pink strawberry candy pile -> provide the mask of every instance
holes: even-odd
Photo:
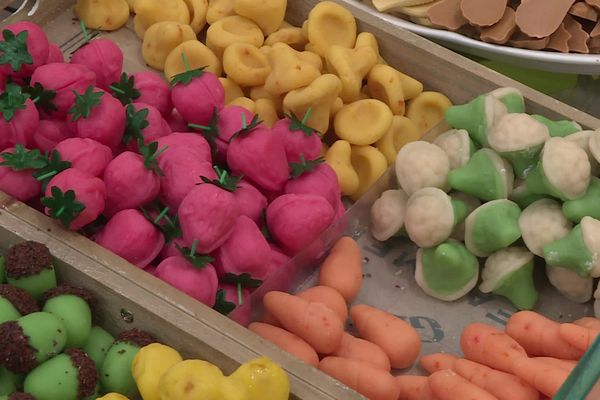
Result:
[[[321,137],[293,114],[268,128],[250,111],[236,105],[224,106],[224,89],[216,76],[206,71],[188,69],[168,84],[157,73],[145,71],[130,75],[123,72],[123,53],[114,42],[103,39],[89,40],[66,62],[40,27],[27,21],[6,26],[0,45],[0,190],[46,213],[72,230],[78,230],[96,242],[198,300],[226,314],[248,299],[252,291],[268,278],[280,279],[287,260],[314,243],[321,233],[345,213],[336,173],[320,159]],[[245,309],[238,322],[247,324],[249,311]]]

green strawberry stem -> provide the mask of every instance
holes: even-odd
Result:
[[[4,40],[0,42],[0,65],[4,65],[9,64],[14,72],[16,72],[20,70],[23,64],[29,65],[33,64],[33,59],[30,53],[29,53],[27,41],[29,32],[25,30],[19,33],[15,36],[13,32],[7,29],[3,29],[2,35]]]
[[[110,85],[109,88],[111,90],[113,97],[117,98],[124,106],[130,104],[141,96],[141,94],[137,88],[135,88],[135,76],[129,76],[124,71],[121,75],[119,82],[115,82]]]
[[[311,112],[312,112],[312,108],[309,107],[306,112],[301,122],[305,125],[310,116]]]
[[[285,115],[290,121],[289,129],[292,131],[296,131],[300,130],[307,136],[312,136],[315,131],[314,129],[306,125],[306,121],[307,122],[312,112],[312,108],[309,107],[305,113],[301,121],[293,112]]]
[[[225,297],[225,290],[220,288],[217,292],[215,306],[214,304],[213,309],[226,316],[230,314],[236,307],[235,303],[228,302]]]
[[[33,174],[33,177],[42,183],[42,190],[45,191],[47,185],[52,177],[65,170],[71,167],[72,163],[69,161],[62,161],[60,154],[57,150],[53,150],[52,154],[47,160],[47,165],[39,170]]]
[[[48,165],[48,159],[43,155],[42,155],[38,149],[30,150],[26,150],[23,145],[17,144],[12,153],[8,152],[0,153],[5,161],[0,162],[0,166],[10,167],[13,171],[36,170],[40,170],[44,168]]]
[[[162,177],[163,173],[158,164],[157,157],[161,154],[168,149],[168,145],[158,150],[158,142],[153,142],[148,145],[144,145],[143,139],[138,139],[138,144],[139,150],[144,160],[144,165],[146,169],[153,171],[158,175]]]
[[[182,58],[185,70],[185,72],[178,74],[174,75],[171,80],[171,85],[174,86],[178,84],[188,85],[195,77],[201,77],[204,73],[204,69],[208,66],[204,66],[197,69],[190,69],[190,68],[187,56],[184,51],[182,53]]]
[[[231,273],[226,273],[223,278],[223,282],[233,284],[242,288],[257,288],[262,284],[262,280],[255,279],[248,273],[243,273],[238,275]]]
[[[196,250],[198,243],[196,239],[192,244],[191,248],[183,247],[183,248],[176,243],[176,247],[186,260],[192,264],[192,266],[198,269],[202,269],[206,267],[206,265],[214,261],[212,257],[205,255],[196,254]]]
[[[314,160],[305,160],[304,154],[300,154],[300,163],[290,163],[290,167],[292,171],[290,176],[293,178],[297,178],[301,176],[305,173],[313,171],[316,167],[324,162],[324,159],[321,157]]]
[[[124,134],[122,140],[123,144],[128,145],[131,140],[139,141],[144,139],[141,131],[149,126],[147,118],[149,114],[149,110],[146,108],[136,111],[134,106],[131,104],[129,104],[126,109],[126,125]]]
[[[154,224],[158,224],[167,214],[169,210],[169,207],[165,207],[157,216],[153,221]],[[168,219],[167,222],[169,222]]]
[[[196,238],[192,244],[190,251],[190,256],[194,256],[196,252],[196,249],[198,244],[198,240]]]
[[[58,110],[56,106],[53,102],[53,100],[56,96],[56,92],[52,90],[46,90],[38,81],[32,86],[23,86],[22,89],[23,92],[28,94],[33,102],[35,104],[40,107],[45,111],[49,113]]]
[[[234,133],[231,137],[230,142],[239,136],[248,134],[258,126],[262,123],[257,113],[254,115],[250,123],[248,125],[247,119],[245,113],[241,114],[242,128],[238,131]]]
[[[21,87],[12,83],[7,83],[4,92],[0,96],[0,112],[7,123],[11,121],[18,110],[22,110],[26,109],[26,102],[30,97],[29,93],[23,93]]]
[[[89,43],[90,41],[90,36],[83,20],[80,20],[80,27],[82,31],[84,37],[84,41],[85,43]]]
[[[238,304],[239,305],[241,306],[243,301],[242,294],[242,287],[241,282],[238,282],[237,285]]]
[[[41,204],[48,208],[51,217],[59,220],[64,226],[68,228],[73,220],[86,208],[85,205],[77,200],[75,192],[72,190],[67,190],[64,194],[59,187],[53,186],[51,189],[51,196],[41,198]]]
[[[75,95],[75,103],[73,107],[69,110],[69,114],[72,114],[72,122],[75,122],[81,118],[87,118],[90,116],[92,109],[98,106],[101,102],[101,98],[104,94],[104,92],[94,92],[94,86],[90,85],[88,87],[83,95],[79,94],[77,91],[73,90],[72,91]]]
[[[204,176],[199,177],[203,181],[195,185],[203,184],[212,184],[222,189],[230,192],[234,192],[238,187],[238,183],[242,180],[243,176],[235,176],[231,175],[228,171],[217,166],[213,167],[217,175],[218,179],[216,180],[212,180]]]
[[[198,129],[205,131],[210,131],[212,128],[209,126],[201,125],[192,123],[188,123],[188,127]]]

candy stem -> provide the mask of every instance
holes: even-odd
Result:
[[[87,29],[83,20],[80,20],[80,26],[84,36],[84,39],[85,43],[89,43],[90,39]]]
[[[302,120],[302,124],[305,125],[309,118],[311,114],[313,108],[309,107],[306,112]]]
[[[185,70],[188,71],[190,71],[190,68],[187,56],[184,51],[183,53],[182,51],[182,58]]]
[[[191,123],[190,124],[189,122],[188,127],[193,128],[199,129],[207,131],[211,130],[211,127],[208,126]]]
[[[190,256],[194,256],[196,252],[196,249],[198,244],[198,240],[196,238],[192,244],[190,252]]]
[[[238,282],[237,285],[238,304],[239,305],[241,306],[243,301],[242,296],[242,289],[241,282]]]
[[[169,210],[169,207],[165,207],[159,214],[156,218],[155,217],[154,223],[157,224],[164,218]]]
[[[112,91],[123,95],[127,93],[114,85],[110,85],[109,87]]]
[[[60,217],[65,210],[65,206],[63,206],[65,205],[61,206],[59,210],[55,213],[55,217],[57,218]]]
[[[247,122],[245,113],[243,114],[242,115],[242,128],[245,129],[247,128]]]
[[[42,181],[47,179],[48,178],[52,177],[57,174],[57,171],[52,171],[35,178],[39,181]]]

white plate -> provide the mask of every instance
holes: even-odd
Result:
[[[600,75],[600,54],[569,54],[546,51],[530,50],[492,44],[476,40],[454,32],[419,25],[389,14],[381,13],[365,4],[360,4],[390,23],[404,29],[428,38],[453,50],[512,65],[532,69],[586,75]]]

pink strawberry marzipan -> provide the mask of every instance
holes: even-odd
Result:
[[[169,148],[163,155],[164,157],[159,161],[163,174],[161,181],[160,200],[174,212],[178,210],[183,200],[197,185],[202,183],[201,176],[205,177],[212,180],[217,178],[216,174],[211,163],[197,156],[196,153],[187,148],[177,147],[173,149]]]
[[[70,168],[61,172],[52,178],[47,186],[45,196],[50,197],[52,187],[56,186],[64,193],[70,190],[75,191],[76,200],[83,204],[85,208],[69,225],[70,229],[77,230],[94,221],[105,210],[106,188],[104,182],[98,178],[74,168]],[[45,213],[50,216],[49,211],[46,207]]]
[[[159,164],[163,168],[162,161],[164,159],[171,158],[171,156],[175,150],[184,149],[190,152],[193,152],[197,159],[203,161],[212,162],[211,148],[208,142],[201,136],[195,133],[183,132],[176,132],[162,137],[156,140],[159,148],[168,147],[169,151],[158,156]]]
[[[152,262],[160,252],[164,244],[164,237],[157,227],[147,220],[140,211],[133,209],[126,209],[115,214],[98,234],[95,239],[97,243],[140,268],[144,268]]]
[[[94,39],[77,50],[71,57],[71,63],[84,65],[95,73],[97,86],[107,91],[113,82],[118,82],[123,68],[123,53],[119,47],[114,41],[106,39]]]
[[[39,83],[47,90],[57,91],[53,103],[58,109],[52,113],[52,117],[65,117],[75,101],[75,96],[73,92],[84,93],[87,87],[96,85],[96,77],[95,73],[85,66],[77,64],[61,63],[50,63],[37,68],[33,73],[31,81],[32,87],[35,83]]]
[[[283,144],[281,137],[266,126],[260,125],[246,133],[242,133],[231,140],[227,152],[227,161],[234,174],[238,175],[242,175],[263,189],[270,191],[280,191],[283,187],[289,176],[288,165]]]
[[[270,233],[288,254],[295,254],[307,247],[332,223],[335,213],[329,202],[323,197],[319,195],[307,194],[285,194],[274,200],[269,206],[267,210],[267,222]]]
[[[270,251],[269,271],[261,290],[263,293],[274,290],[283,291],[289,291],[291,288],[291,284],[294,277],[293,272],[293,265],[290,264],[291,258],[284,253],[280,248],[273,244],[270,244],[271,253]]]
[[[54,43],[50,43],[49,45],[49,49],[48,60],[47,58],[46,64],[51,63],[64,63],[65,61],[64,55],[62,51],[58,45]]]
[[[109,147],[115,152],[120,144],[122,139],[126,121],[125,109],[119,101],[106,92],[101,89],[96,88],[92,90],[96,97],[100,96],[97,104],[93,105],[89,111],[89,115],[77,116],[74,112],[78,111],[76,108],[80,102],[80,98],[75,101],[75,107],[70,110],[67,118],[67,122],[70,128],[75,134],[76,137],[93,139]],[[84,95],[88,95],[90,86]]]
[[[8,30],[17,35],[22,32],[27,32],[27,38],[26,43],[27,51],[31,57],[33,62],[29,64],[22,64],[19,70],[15,71],[10,64],[0,65],[0,72],[5,75],[20,78],[30,76],[35,69],[47,62],[49,53],[49,42],[46,34],[40,26],[34,23],[26,21],[21,21],[6,26],[1,31]]]
[[[284,193],[289,194],[313,194],[320,195],[325,198],[336,212],[340,203],[341,193],[337,176],[335,172],[327,163],[321,163],[312,170],[304,173],[298,177],[290,179],[286,184],[284,188]]]
[[[30,147],[34,144],[33,139],[35,133],[39,125],[39,113],[33,102],[29,99],[26,99],[23,104],[24,108],[13,110],[15,115],[11,115],[0,108],[0,151],[10,147],[14,147],[17,143],[26,147]],[[8,85],[10,88],[14,88],[14,85]],[[9,96],[6,92],[2,96]]]
[[[200,269],[195,267],[182,256],[175,256],[167,258],[160,263],[155,271],[155,275],[162,280],[208,306],[212,307],[215,302],[218,283],[217,275],[213,266],[209,264]]]
[[[233,194],[212,184],[201,184],[188,193],[181,203],[178,211],[184,242],[189,245],[197,240],[197,248],[199,253],[206,254],[210,253],[222,245],[233,231],[239,212]]]
[[[202,125],[209,125],[215,108],[219,111],[224,107],[225,95],[224,89],[217,76],[209,72],[201,71],[200,75],[192,78],[188,83],[183,82],[175,84],[172,88],[171,93],[172,102],[175,108],[179,113],[187,122]]]
[[[229,274],[240,275],[246,273],[250,275],[253,279],[263,280],[266,276],[269,270],[269,266],[270,248],[268,243],[258,227],[251,219],[245,216],[239,216],[236,221],[233,231],[229,237],[215,252],[215,266],[219,276]]]
[[[295,117],[291,116],[292,119],[286,118],[279,120],[273,127],[273,131],[281,135],[283,140],[287,159],[289,163],[299,163],[301,159],[301,154],[307,160],[313,160],[320,157],[322,150],[322,144],[321,139],[317,132],[308,127]]]
[[[41,191],[41,183],[36,179],[33,176],[34,171],[29,169],[17,171],[8,166],[0,166],[0,190],[20,201],[26,202],[40,195]],[[13,153],[15,149],[13,148],[7,148],[0,155],[0,162],[4,162],[3,153]]]
[[[153,106],[161,113],[164,118],[169,118],[173,110],[173,106],[169,86],[161,75],[151,71],[139,71],[133,74],[134,80],[134,86],[140,93],[140,97],[136,99],[136,102],[144,103]]]
[[[256,188],[249,182],[243,180],[238,183],[238,187],[234,194],[240,214],[248,217],[258,224],[261,223],[262,214],[268,205],[266,197]]]
[[[256,115],[243,107],[232,105],[227,105],[218,114],[217,125],[218,131],[218,135],[216,142],[219,158],[226,161],[227,153],[227,149],[232,136],[243,128],[244,122],[249,125]]]
[[[39,121],[38,127],[33,137],[33,147],[40,149],[43,152],[49,152],[53,150],[57,144],[73,136],[73,133],[69,130],[65,121],[61,119],[44,119]]]
[[[110,217],[121,210],[137,208],[143,206],[156,198],[160,190],[160,178],[154,171],[145,167],[144,162],[144,157],[139,154],[128,151],[125,151],[116,157],[107,165],[103,175],[103,179],[105,183],[107,196],[104,214]]]
[[[144,103],[136,102],[131,104],[136,112],[146,109],[148,110],[148,115],[146,119],[148,123],[147,127],[141,130],[141,133],[144,139],[144,144],[149,144],[157,140],[162,137],[170,135],[172,132],[169,125],[158,110],[154,107]],[[138,151],[138,146],[136,140],[131,140],[127,146],[127,150]]]
[[[170,114],[166,116],[166,120],[168,124],[173,132],[184,132],[188,131],[188,125],[181,115],[174,109]]]
[[[225,284],[219,284],[218,290],[223,290],[225,301],[236,306],[236,307],[228,316],[233,320],[242,326],[246,326],[250,323],[252,310],[250,297],[251,293],[248,289],[241,288],[239,294],[237,285]],[[240,302],[240,293],[241,295],[241,305]]]
[[[69,138],[58,143],[54,149],[58,151],[62,160],[72,162],[72,168],[76,168],[93,176],[101,177],[108,163],[114,158],[110,148],[92,139],[82,138]]]

